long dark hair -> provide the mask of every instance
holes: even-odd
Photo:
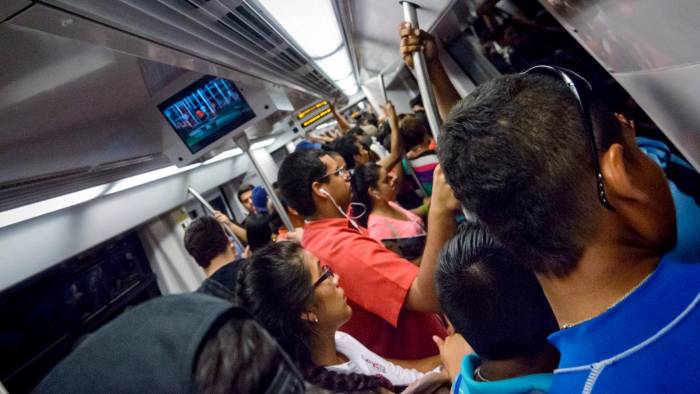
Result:
[[[311,340],[316,331],[315,324],[302,318],[302,314],[308,311],[316,301],[310,273],[303,261],[303,249],[299,244],[290,242],[279,242],[267,245],[253,254],[238,275],[236,290],[237,292],[236,302],[247,309],[256,319],[278,342],[296,364],[309,382],[333,391],[352,392],[376,392],[380,387],[393,388],[387,380],[378,376],[336,373],[315,365],[312,359]]]
[[[246,221],[246,231],[248,244],[253,252],[265,245],[272,242],[272,233],[270,221],[270,215],[266,214],[255,214],[249,216]]]
[[[369,193],[369,188],[372,187],[376,188],[379,180],[381,167],[374,163],[367,163],[355,169],[353,176],[351,179],[352,193],[352,198],[353,202],[359,203],[363,204],[366,208],[365,212],[356,220],[363,226],[367,228],[368,218],[373,208],[373,201]],[[355,212],[353,208],[353,215],[360,214]]]

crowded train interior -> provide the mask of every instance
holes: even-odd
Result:
[[[700,50],[700,1],[686,0],[2,0],[0,10],[0,393],[700,393]]]

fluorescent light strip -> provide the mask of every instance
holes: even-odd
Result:
[[[200,166],[201,162],[181,168],[178,168],[174,165],[116,181],[111,183],[100,185],[30,204],[5,211],[0,212],[0,228],[4,227],[64,209],[101,197],[109,195],[129,189],[177,174],[188,171]]]
[[[243,153],[240,148],[233,148],[218,155],[204,163],[198,163],[180,168],[173,165],[163,168],[126,178],[114,182],[93,187],[30,204],[0,212],[0,228],[8,226],[80,204],[96,198],[109,195],[136,187],[194,169],[202,165],[207,165],[239,155]],[[274,143],[274,138],[258,142],[258,146],[253,145],[252,149],[257,149]]]
[[[0,228],[5,227],[89,201],[96,198],[109,195],[126,190],[194,169],[202,165],[207,165],[239,155],[244,152],[239,148],[232,148],[203,163],[197,163],[181,168],[173,165],[145,173],[126,178],[110,183],[97,186],[15,208],[0,213]],[[274,143],[275,138],[269,138],[252,144],[251,150],[263,148]]]
[[[345,48],[343,48],[330,56],[322,59],[316,60],[316,64],[333,80],[336,81],[344,78],[353,73],[352,68],[348,54]]]
[[[27,205],[1,212],[0,213],[0,228],[14,224],[72,206],[91,200],[104,194],[110,185],[101,185],[53,198]]]
[[[336,15],[330,0],[257,0],[315,62],[323,71],[348,97],[357,93],[359,89],[354,78],[352,67],[346,45],[343,41]],[[342,44],[342,48],[338,49]]]
[[[312,58],[326,57],[343,44],[342,38],[333,7],[330,0],[257,0],[307,53]]]

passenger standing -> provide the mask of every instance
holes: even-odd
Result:
[[[700,266],[662,258],[676,243],[676,226],[673,202],[663,171],[639,149],[634,140],[634,130],[624,117],[603,111],[583,78],[564,70],[541,66],[525,74],[500,77],[481,85],[453,109],[442,131],[440,160],[456,195],[521,262],[536,273],[562,330],[549,337],[562,355],[551,389],[551,393],[592,392],[696,392],[700,386],[700,339],[697,332],[700,325]]]
[[[246,214],[249,215],[257,213],[254,206],[252,196],[254,187],[249,184],[245,184],[240,186],[237,192],[237,196],[240,203],[246,210]],[[245,227],[245,219],[243,224]]]
[[[204,270],[207,278],[196,292],[213,295],[231,301],[234,295],[235,287],[235,277],[239,268],[240,262],[236,260],[240,257],[235,254],[235,249],[227,238],[219,222],[214,218],[205,216],[196,219],[187,227],[184,237],[184,245],[187,251]]]
[[[238,303],[249,311],[261,323],[289,354],[307,379],[312,383],[335,392],[351,392],[408,385],[424,376],[424,373],[439,366],[440,358],[434,357],[420,361],[411,361],[415,368],[405,368],[372,352],[350,335],[337,330],[351,317],[352,309],[348,306],[343,290],[338,284],[340,277],[327,266],[322,266],[316,258],[297,243],[282,242],[269,245],[253,254],[241,272],[238,281]]]
[[[403,208],[395,202],[398,188],[395,176],[376,164],[370,163],[356,169],[351,181],[354,201],[364,205],[366,213],[359,218],[359,223],[367,228],[370,236],[379,241],[390,238],[405,238],[425,235],[425,227],[422,219],[415,214]]]
[[[221,212],[217,211],[214,212],[214,217],[221,223],[226,226],[241,240],[247,243],[247,234],[245,229],[247,224],[248,217],[257,213],[253,201],[253,186],[249,184],[244,184],[239,187],[237,195],[239,201],[246,211],[246,216],[240,226],[232,221],[229,217]]]
[[[399,122],[399,132],[407,151],[406,157],[402,162],[402,166],[405,176],[412,176],[425,196],[430,197],[432,192],[433,176],[434,169],[438,164],[438,158],[435,148],[435,144],[431,137],[426,122],[412,115],[407,115]]]
[[[438,251],[442,245],[455,231],[453,212],[458,206],[442,176],[436,177],[435,190],[429,218],[435,225],[429,228],[426,248],[419,268],[388,250],[367,234],[366,230],[347,218],[345,213],[350,203],[349,173],[330,156],[319,150],[308,150],[293,153],[284,160],[280,168],[278,182],[282,196],[288,204],[307,218],[302,245],[341,276],[340,284],[345,290],[354,312],[352,319],[342,328],[373,351],[384,357],[407,359],[421,358],[437,354],[437,349],[431,340],[430,335],[446,336],[445,330],[436,314],[439,308],[435,291],[434,276]]]
[[[516,257],[504,248],[481,226],[472,224],[466,227],[445,245],[441,254],[436,278],[440,303],[444,312],[458,333],[473,347],[475,353],[465,355],[458,365],[446,365],[454,382],[454,392],[461,394],[488,393],[511,394],[538,392],[547,392],[551,385],[554,371],[559,360],[559,353],[547,340],[547,336],[558,330],[557,322],[538,282],[532,272],[518,263]]]

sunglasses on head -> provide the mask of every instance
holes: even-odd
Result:
[[[591,120],[590,101],[590,96],[592,93],[592,87],[590,83],[580,75],[570,70],[560,67],[544,65],[539,65],[526,70],[521,74],[542,74],[554,76],[564,82],[577,101],[583,125],[589,141],[590,149],[593,155],[593,160],[598,192],[597,194],[600,203],[606,208],[614,212],[614,208],[608,201],[605,190],[604,179],[600,168],[598,152]]]

